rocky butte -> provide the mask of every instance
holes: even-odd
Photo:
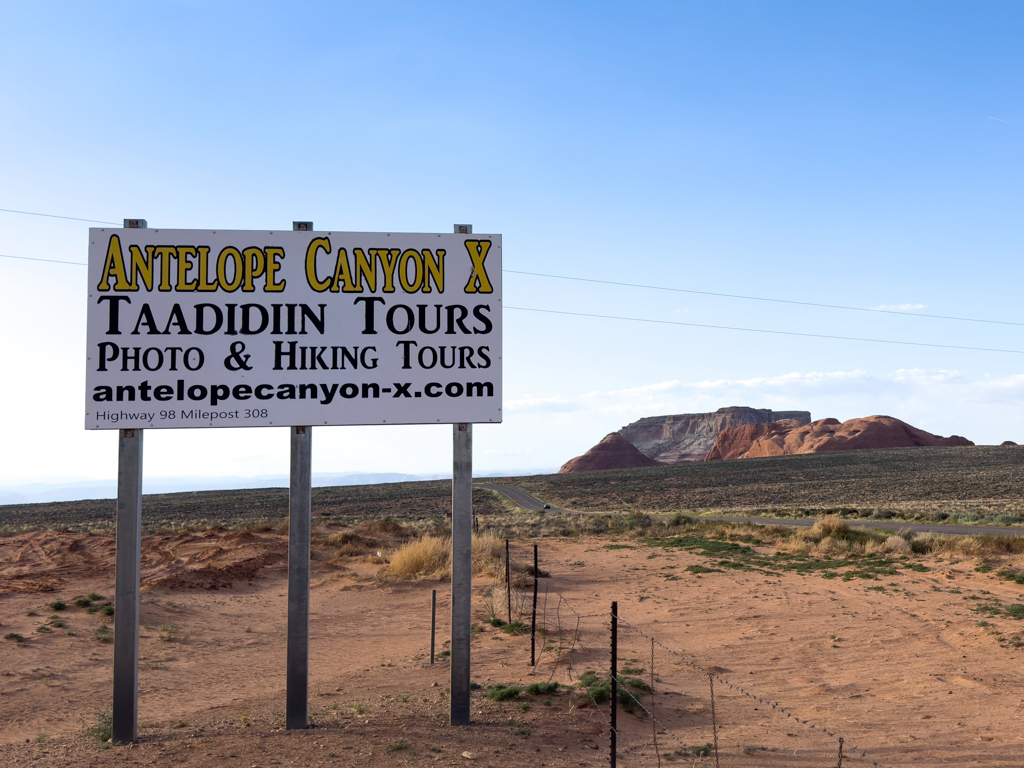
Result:
[[[724,407],[712,413],[670,415],[644,418],[623,427],[618,433],[647,457],[663,463],[699,462],[704,460],[720,433],[726,429],[754,424],[762,424],[786,420],[801,425],[810,424],[810,411],[776,411],[743,407]]]
[[[609,469],[623,469],[657,465],[664,463],[698,462],[703,461],[723,429],[750,424],[762,424],[786,419],[796,425],[810,424],[810,413],[806,411],[776,411],[743,407],[725,407],[713,413],[671,415],[645,418],[623,427],[619,432],[611,433],[583,455],[569,461],[560,469],[560,473]]]
[[[706,460],[714,460],[765,457],[835,451],[911,447],[974,446],[973,441],[954,435],[947,438],[931,434],[890,416],[875,415],[841,422],[832,418],[823,419],[802,425],[792,421],[782,421],[729,427],[719,434]]]
[[[661,465],[658,461],[649,458],[642,453],[618,432],[612,432],[584,454],[571,460],[561,467],[558,473],[563,473],[610,469],[626,469]]]

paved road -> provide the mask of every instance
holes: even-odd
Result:
[[[480,487],[497,492],[505,496],[521,507],[530,511],[536,511],[544,508],[544,503],[511,486],[489,483],[476,483],[477,487]]]
[[[922,533],[934,533],[950,535],[1024,535],[1024,527],[977,526],[910,523],[896,520],[890,521],[874,521],[846,520],[849,526],[855,528],[902,530],[906,529]],[[695,516],[695,519],[766,525],[803,526],[813,526],[815,519],[717,516]],[[523,508],[533,512],[544,507],[542,502],[511,486],[487,483],[477,483],[481,487],[501,493]]]

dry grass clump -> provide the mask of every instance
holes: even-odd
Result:
[[[359,526],[360,530],[379,535],[392,536],[402,539],[406,539],[411,538],[413,534],[393,518],[385,518],[367,522]]]
[[[395,582],[407,580],[440,579],[451,578],[451,539],[435,536],[425,536],[405,544],[389,554],[389,562],[376,576],[383,582]],[[473,536],[472,574],[495,577],[504,572],[504,541],[492,535]]]
[[[873,547],[868,546],[867,550],[869,553],[873,551],[881,554],[890,555],[909,555],[912,551],[910,544],[906,538],[898,535],[890,535],[882,542]]]
[[[326,544],[335,549],[338,556],[356,556],[379,550],[378,542],[374,540],[352,532],[337,532],[326,537]]]
[[[813,526],[812,530],[822,539],[826,537],[843,538],[849,533],[850,529],[846,522],[837,516],[829,515],[816,520]]]

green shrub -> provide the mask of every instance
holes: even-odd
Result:
[[[526,689],[527,693],[534,696],[553,693],[557,691],[559,687],[559,683],[555,681],[550,682],[534,683],[529,685]]]
[[[488,686],[485,694],[487,698],[497,701],[505,701],[517,698],[523,689],[519,686],[500,684],[496,684]]]
[[[96,725],[85,729],[85,736],[96,740],[102,748],[106,748],[112,743],[113,735],[112,712],[110,707],[103,712],[96,712]]]

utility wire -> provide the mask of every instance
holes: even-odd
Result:
[[[1024,354],[1024,351],[1016,350],[970,347],[929,343],[842,336],[737,327],[629,317],[616,316],[543,309],[507,306],[503,309],[573,316],[659,324],[760,333],[782,335],[865,342],[977,351]]]
[[[855,307],[772,298],[730,294],[669,287],[611,281],[587,278],[503,269],[502,272],[548,278],[655,290],[758,301],[854,311],[878,313],[982,323],[1024,326],[1024,323],[960,317],[874,308]]]
[[[5,258],[43,262],[74,265],[79,266],[88,266],[87,264],[79,262],[62,261],[56,260],[29,257],[0,254],[0,258]]]
[[[852,337],[775,330],[747,328],[628,317],[509,306],[505,305],[505,309],[563,315],[637,322],[759,333],[852,341],[938,348],[1016,354],[1024,354],[1022,350],[1015,350],[936,344],[932,343]],[[89,266],[84,263],[0,254],[0,258],[4,258],[81,266]],[[783,302],[785,300],[757,299],[767,301],[777,301],[787,303],[807,304],[802,302]],[[580,278],[562,278],[596,282],[607,282]],[[698,293],[702,292],[666,288],[670,290]],[[978,322],[1000,323],[999,321],[974,320]],[[887,311],[881,310],[860,309],[864,311]],[[730,296],[726,294],[709,294],[707,295]],[[609,283],[616,285],[631,285],[623,283]],[[969,320],[965,318],[946,318],[941,319],[954,319]],[[1024,325],[1016,323],[1001,323],[1010,325]],[[639,287],[659,288],[655,286],[634,286]],[[861,308],[837,307],[847,309],[859,309]],[[927,317],[940,317],[942,316],[920,315]],[[811,306],[833,306],[809,304]],[[913,314],[895,312],[893,314]]]
[[[29,212],[17,210],[0,208],[0,212],[14,213],[16,214],[37,216],[69,220],[96,223],[101,223],[117,226],[121,223],[64,216],[44,213]]]

